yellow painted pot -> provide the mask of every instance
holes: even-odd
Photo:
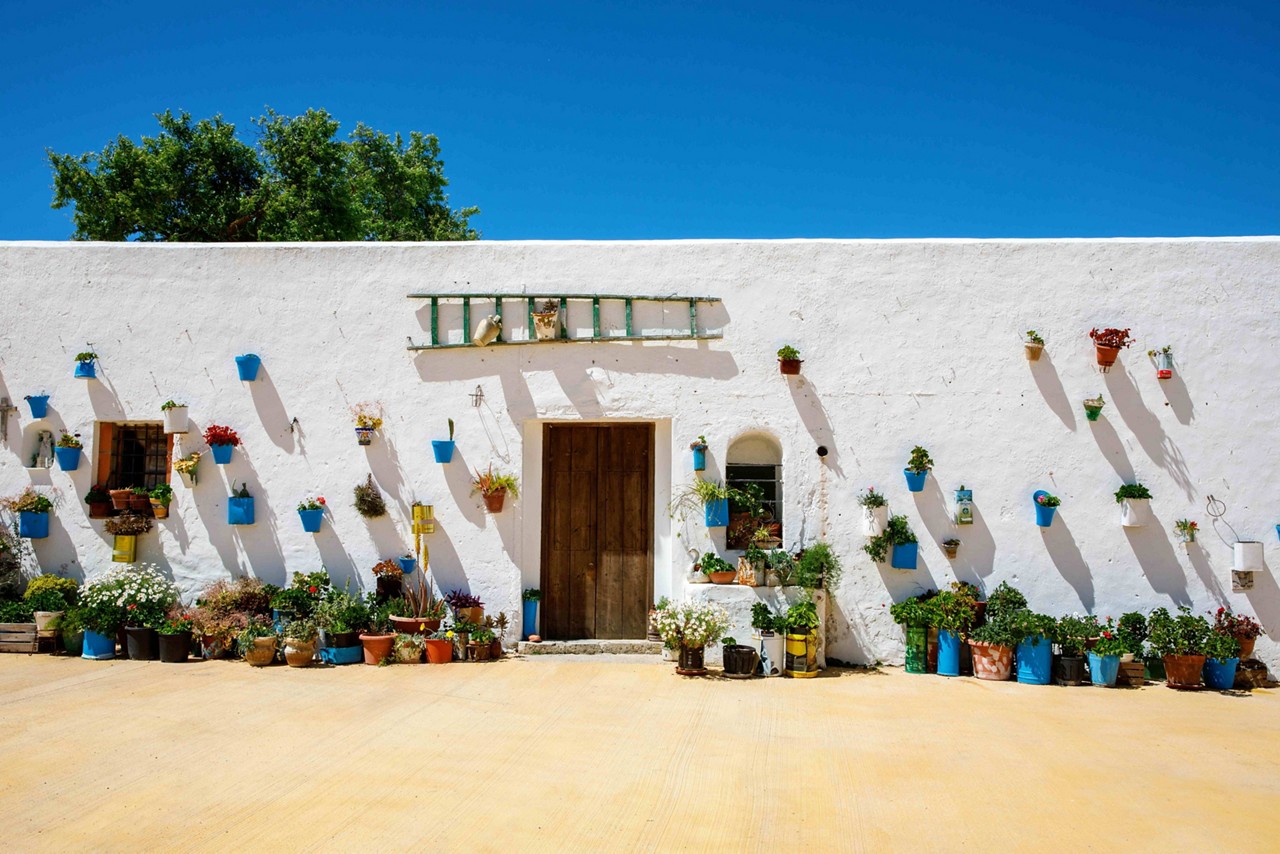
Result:
[[[817,634],[815,630],[805,634],[788,634],[786,640],[785,671],[787,676],[798,678],[811,678],[816,677],[818,672],[817,661]]]
[[[136,561],[137,541],[137,535],[114,535],[112,559],[113,562],[130,563]]]

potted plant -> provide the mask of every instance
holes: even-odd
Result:
[[[194,625],[194,620],[191,614],[180,609],[170,613],[158,628],[159,641],[158,645],[159,660],[164,663],[186,663],[190,657]]]
[[[918,445],[913,448],[909,461],[904,471],[909,491],[918,493],[923,491],[928,474],[933,465],[933,461],[926,449]]]
[[[256,381],[261,362],[260,356],[253,354],[245,354],[235,357],[238,376],[241,381]]]
[[[149,564],[115,567],[86,585],[81,597],[82,603],[90,605],[109,603],[117,608],[126,632],[126,645],[130,659],[155,660],[158,656],[158,636],[155,629],[162,625],[178,598],[176,587],[161,575],[157,567]]]
[[[75,357],[75,363],[74,376],[78,378],[92,379],[96,377],[96,360],[98,357],[96,353],[92,351],[79,352]]]
[[[941,541],[941,546],[947,559],[956,559],[959,545],[962,542],[958,539],[953,537]]]
[[[384,601],[401,597],[404,575],[397,562],[389,559],[384,559],[373,565],[372,572],[375,578],[377,600]]]
[[[388,514],[385,502],[370,473],[365,482],[354,486],[354,507],[364,518],[377,518]]]
[[[104,484],[94,484],[84,496],[84,500],[88,507],[89,518],[104,518],[110,515],[112,508],[112,502],[111,497]]]
[[[1034,330],[1029,330],[1026,334],[1024,342],[1025,355],[1028,361],[1038,361],[1045,345],[1044,339]]]
[[[448,606],[445,600],[437,599],[431,588],[424,580],[425,573],[420,573],[417,577],[417,587],[407,586],[403,598],[396,603],[402,605],[403,609],[391,615],[392,629],[398,633],[423,635],[437,631],[448,612]]]
[[[254,500],[247,487],[247,483],[243,483],[237,491],[233,485],[232,493],[228,500],[228,525],[253,525],[255,520],[255,511]]]
[[[1174,617],[1163,607],[1153,611],[1148,619],[1149,641],[1153,652],[1163,659],[1167,686],[1173,688],[1194,690],[1199,688],[1204,667],[1206,644],[1212,631],[1208,622],[1202,617],[1192,615],[1189,608],[1181,606],[1179,615]]]
[[[324,496],[314,497],[309,496],[297,504],[297,509],[304,531],[308,533],[319,533],[323,521],[325,504]]]
[[[1158,350],[1152,350],[1148,351],[1148,355],[1154,362],[1157,369],[1157,378],[1161,380],[1173,378],[1173,359],[1171,349],[1167,344]]]
[[[162,482],[151,489],[148,495],[148,500],[155,518],[163,519],[168,517],[173,495],[172,487],[168,483]]]
[[[806,548],[797,555],[793,583],[808,590],[823,588],[834,589],[838,586],[842,573],[842,566],[838,557],[828,543],[819,541]]]
[[[1033,495],[1037,527],[1051,527],[1057,509],[1061,503],[1059,498],[1043,490],[1038,490]]]
[[[436,463],[446,464],[451,462],[455,448],[454,436],[455,426],[453,419],[449,417],[448,422],[449,440],[432,440],[433,453]]]
[[[868,540],[863,549],[875,562],[882,563],[888,554],[893,568],[906,569],[916,569],[918,555],[918,540],[910,529],[907,518],[903,515],[895,515],[890,517],[883,533]]]
[[[44,419],[47,415],[48,402],[50,395],[46,393],[35,395],[26,395],[24,399],[28,402],[33,419]]]
[[[127,507],[128,511],[140,515],[149,515],[151,511],[150,493],[146,488],[139,486],[134,486],[129,489],[129,495],[127,501]]]
[[[361,661],[363,654],[359,634],[368,627],[370,616],[370,606],[358,596],[345,591],[339,592],[334,590],[315,606],[313,614],[320,636],[322,660],[335,665],[355,664]]]
[[[113,535],[113,546],[112,561],[116,563],[133,563],[136,559],[137,537],[150,531],[152,526],[151,518],[130,511],[126,511],[107,520],[104,525],[104,532]]]
[[[48,588],[32,593],[29,588],[24,595],[22,601],[31,613],[30,621],[35,623],[38,638],[53,638],[57,636],[57,622],[67,611],[69,603],[64,593],[57,589]],[[14,620],[4,619],[3,622],[27,622],[27,620]]]
[[[794,678],[815,678],[818,671],[817,663],[818,633],[820,623],[815,604],[811,599],[806,598],[791,605],[784,616],[786,631],[785,674]]]
[[[1052,666],[1052,644],[1050,639],[1056,627],[1056,622],[1053,617],[1036,613],[1024,608],[1008,614],[1009,627],[1013,637],[1019,639],[1016,650],[1017,681],[1022,684],[1047,685],[1051,682]]]
[[[445,600],[455,616],[455,622],[460,623],[464,622],[478,625],[482,623],[484,618],[484,604],[478,597],[460,590],[454,590],[445,595]]]
[[[888,512],[887,501],[884,495],[878,492],[872,487],[868,487],[858,498],[858,503],[863,509],[863,534],[870,537],[880,536],[884,531],[888,520]]]
[[[1092,422],[1097,421],[1105,404],[1103,396],[1100,392],[1095,398],[1087,398],[1083,400],[1083,406],[1085,410],[1087,420]]]
[[[751,646],[738,643],[735,638],[727,637],[722,639],[724,677],[728,678],[747,679],[755,676],[760,659],[757,649]]]
[[[17,495],[4,499],[3,508],[18,515],[19,525],[19,537],[33,539],[43,539],[49,536],[49,516],[55,504],[51,498],[39,492],[33,486],[29,486]]]
[[[497,514],[502,511],[505,499],[508,493],[514,498],[518,497],[518,480],[515,475],[494,472],[491,464],[485,473],[481,473],[477,470],[472,480],[472,494],[480,492],[488,512]]]
[[[1115,500],[1122,507],[1121,525],[1127,527],[1140,527],[1149,523],[1153,517],[1149,502],[1152,496],[1148,488],[1140,483],[1122,485],[1115,495]]]
[[[1143,645],[1149,634],[1145,615],[1140,612],[1129,612],[1122,615],[1116,623],[1115,633],[1123,646],[1123,650],[1120,654],[1120,662],[1122,666],[1132,662],[1143,653]]]
[[[695,441],[690,444],[693,460],[693,471],[704,471],[706,467],[706,452],[708,447],[705,436],[700,435]]]
[[[467,648],[467,659],[474,661],[486,661],[492,659],[492,645],[495,639],[495,635],[491,629],[482,626],[469,633]]]
[[[781,676],[785,669],[785,625],[783,616],[775,611],[766,602],[758,601],[751,606],[751,625],[754,630],[753,639],[758,641],[761,653],[760,662],[764,676]]]
[[[188,488],[194,487],[198,481],[198,466],[201,455],[199,452],[193,452],[175,461],[173,467],[179,474]]]
[[[160,406],[163,422],[163,429],[166,434],[184,434],[188,432],[189,428],[188,406],[184,403],[179,403],[170,398]]]
[[[743,494],[716,481],[698,478],[681,488],[673,502],[673,509],[683,517],[687,516],[698,505],[703,508],[706,528],[725,527],[729,524],[729,501]]]
[[[108,660],[116,657],[116,637],[122,621],[121,608],[116,604],[114,591],[108,596],[104,594],[90,596],[87,584],[85,594],[74,612],[74,619],[83,630],[82,651],[81,657],[90,660]]]
[[[371,606],[368,631],[360,634],[360,640],[363,646],[364,664],[369,665],[379,665],[393,654],[395,633],[391,631],[390,613],[394,605],[390,602],[378,602]]]
[[[318,629],[313,619],[296,619],[284,625],[281,631],[284,647],[284,654],[287,664],[292,667],[307,667],[313,663],[318,645]]]
[[[1012,625],[1008,619],[990,619],[970,633],[968,641],[971,650],[974,674],[978,679],[996,681],[1008,681],[1011,675],[1014,649],[1021,639],[1016,636]]]
[[[670,604],[656,612],[654,621],[665,648],[679,651],[676,673],[687,676],[700,676],[706,674],[705,661],[705,647],[717,643],[724,635],[731,623],[728,612],[718,603],[687,601],[679,604]]]
[[[786,375],[799,375],[802,362],[799,351],[794,347],[790,345],[785,345],[777,351],[777,356],[781,374]]]
[[[70,434],[63,430],[55,448],[55,454],[60,468],[64,471],[76,471],[79,467],[83,446],[78,434]]]
[[[938,655],[937,674],[945,676],[958,676],[960,672],[960,658],[962,639],[974,622],[976,600],[966,591],[942,590],[929,600],[929,626],[938,630]]]
[[[543,341],[555,340],[559,333],[560,306],[558,300],[548,299],[541,302],[537,310],[532,312],[533,323],[536,340]]]
[[[1188,519],[1180,519],[1175,521],[1174,529],[1180,543],[1185,546],[1188,546],[1196,541],[1196,535],[1198,531],[1198,522]]]
[[[1096,618],[1091,615],[1082,616],[1077,614],[1059,618],[1056,622],[1052,637],[1062,650],[1059,662],[1059,671],[1061,683],[1068,686],[1078,686],[1084,681],[1084,653],[1090,641],[1099,637],[1100,630]]]
[[[1097,639],[1092,648],[1088,650],[1090,680],[1092,684],[1104,687],[1115,687],[1119,671],[1121,655],[1126,654],[1126,643],[1120,636],[1118,628],[1109,617],[1104,624],[1099,625],[1095,624],[1098,632]]]
[[[537,614],[541,595],[540,588],[525,588],[522,593],[522,630],[525,640],[528,640],[530,635],[537,634]]]
[[[1019,610],[1026,608],[1028,603],[1024,595],[1006,581],[1002,581],[988,596],[985,611],[985,616],[988,621],[992,621],[1004,618]]]
[[[701,572],[708,577],[713,584],[732,584],[736,581],[737,575],[736,570],[729,564],[713,552],[706,552],[700,560]]]
[[[421,663],[425,647],[425,639],[423,635],[399,633],[395,637],[394,646],[396,661],[405,664],[416,664]]]
[[[234,448],[241,444],[241,440],[237,433],[229,427],[221,425],[211,425],[204,431],[203,439],[211,448],[215,464],[222,465],[230,464]]]
[[[247,663],[256,667],[263,667],[272,664],[275,660],[278,638],[275,629],[269,620],[264,617],[255,615],[248,620],[245,626],[236,636],[237,648]]]
[[[1095,328],[1088,334],[1095,344],[1096,352],[1096,362],[1103,372],[1107,372],[1114,364],[1121,349],[1131,346],[1133,340],[1129,329],[1106,328],[1102,330]]]
[[[1214,615],[1213,632],[1220,634],[1224,634],[1235,639],[1239,645],[1239,656],[1243,661],[1253,658],[1254,648],[1258,637],[1266,633],[1260,623],[1255,619],[1246,615],[1236,615],[1228,607],[1219,607]]]
[[[767,586],[767,554],[752,540],[749,544],[744,554],[738,558],[737,571],[737,582],[743,586],[761,587]]]
[[[454,638],[454,634],[452,630],[442,628],[424,639],[424,648],[427,664],[434,664],[448,663],[452,661]]]
[[[890,606],[890,614],[895,623],[903,626],[905,637],[905,669],[907,673],[923,674],[927,672],[928,628],[933,619],[931,611],[932,594],[916,596]]]
[[[354,422],[358,445],[363,446],[371,445],[374,432],[382,427],[383,421],[380,404],[368,402],[361,402],[351,407],[351,412]]]
[[[1234,637],[1216,632],[1210,632],[1204,643],[1203,650],[1205,657],[1202,674],[1205,687],[1220,691],[1231,690],[1234,686],[1236,672],[1240,661],[1240,644]]]

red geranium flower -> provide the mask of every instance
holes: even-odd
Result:
[[[325,505],[326,503],[325,499],[322,497],[317,498],[317,503],[322,504],[320,505]]]
[[[308,589],[310,593],[314,593],[318,592],[318,588],[316,586],[312,585]]]

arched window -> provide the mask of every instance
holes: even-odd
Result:
[[[729,487],[758,496],[758,504],[754,506],[731,503],[726,545],[730,548],[745,549],[750,543],[753,536],[764,537],[761,547],[768,548],[780,546],[782,538],[782,448],[774,438],[765,433],[751,433],[739,437],[730,444],[726,460],[726,482]]]

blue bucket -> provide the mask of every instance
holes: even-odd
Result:
[[[228,497],[228,525],[253,525],[255,516],[253,497]]]
[[[1036,524],[1041,527],[1051,527],[1057,507],[1041,505],[1037,503],[1035,506],[1036,514]]]
[[[693,467],[694,471],[704,471],[706,467],[706,446],[701,447],[692,448],[693,462]]]
[[[115,658],[116,643],[115,638],[102,635],[85,629],[83,636],[83,649],[81,657],[85,659],[96,660],[106,660]]]
[[[403,574],[411,574],[414,570],[416,562],[416,559],[412,557],[398,557],[398,563]]]
[[[1213,690],[1229,690],[1233,688],[1239,659],[1237,656],[1224,661],[1213,658],[1206,658],[1202,674],[1205,686]]]
[[[309,509],[297,510],[302,523],[304,531],[310,533],[319,533],[323,519],[324,512],[323,508],[319,509]]]
[[[891,558],[891,564],[892,568],[916,570],[917,566],[918,552],[918,542],[897,544],[892,547]]]
[[[454,440],[432,440],[432,445],[435,461],[436,463],[445,464],[450,463],[454,454],[455,444]]]
[[[37,539],[47,538],[49,533],[49,520],[50,514],[46,512],[38,512],[20,511],[19,516],[19,536],[24,538]]]
[[[907,482],[908,488],[910,492],[923,492],[928,474],[927,470],[923,472],[916,472],[909,470],[904,470],[904,474]]]
[[[74,376],[78,378],[96,378],[96,364],[94,360],[84,362],[77,362],[74,371]]]
[[[49,395],[37,395],[35,396],[29,396],[26,398],[30,408],[33,419],[45,418],[47,414]]]
[[[961,643],[959,634],[948,630],[940,630],[938,636],[938,647],[937,670],[938,675],[947,676],[959,676]]]
[[[524,600],[522,604],[522,631],[524,639],[527,640],[531,634],[536,634],[536,620],[539,601],[535,600]]]
[[[261,361],[260,357],[254,354],[248,354],[235,357],[238,374],[241,381],[256,381]]]
[[[216,464],[223,465],[229,464],[232,458],[233,451],[235,446],[231,444],[212,444],[211,447],[213,457]]]
[[[335,647],[326,647],[320,649],[321,660],[332,665],[345,665],[362,663],[363,657],[363,645],[339,648]]]
[[[705,524],[707,528],[720,527],[727,527],[729,519],[729,504],[727,499],[717,499],[705,505]]]
[[[1022,684],[1045,685],[1050,683],[1052,664],[1052,646],[1048,639],[1040,635],[1037,643],[1033,643],[1033,638],[1029,637],[1017,646],[1017,681]]]
[[[1114,687],[1117,679],[1120,661],[1119,655],[1107,655],[1103,656],[1090,652],[1088,656],[1090,675],[1092,684],[1108,687]]]
[[[76,471],[80,463],[82,449],[77,447],[55,447],[54,451],[60,468],[64,471]]]

